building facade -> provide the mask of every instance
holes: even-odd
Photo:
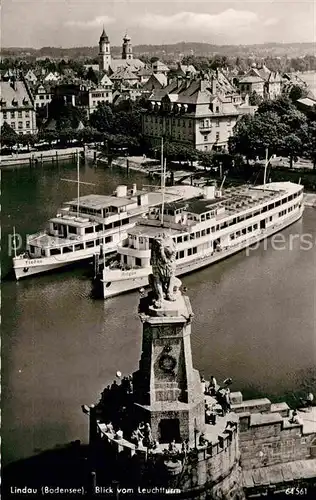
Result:
[[[282,79],[281,75],[277,72],[270,71],[265,65],[258,66],[254,63],[249,72],[239,80],[238,86],[242,96],[248,95],[253,92],[257,93],[261,97],[265,99],[273,99],[280,95],[282,91]]]
[[[1,100],[0,123],[0,128],[6,122],[15,132],[21,135],[24,134],[33,134],[37,133],[35,108],[33,96],[24,80],[18,80],[14,77],[8,81],[1,81]]]
[[[41,83],[35,89],[34,93],[35,107],[36,109],[41,108],[46,106],[51,102],[53,94],[53,91],[49,85]]]
[[[142,127],[143,133],[152,145],[159,145],[162,136],[168,141],[190,146],[202,151],[221,150],[225,149],[229,138],[240,114],[241,97],[232,87],[224,90],[219,80],[214,77],[204,78],[195,79],[179,78],[174,80],[165,88],[154,91],[148,99],[149,109],[143,114]]]

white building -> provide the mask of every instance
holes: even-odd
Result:
[[[6,122],[9,126],[19,134],[34,134],[37,132],[36,121],[36,117],[33,97],[26,84],[23,80],[18,80],[13,78],[9,81],[0,81],[1,94],[0,127]]]

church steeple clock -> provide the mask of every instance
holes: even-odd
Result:
[[[101,34],[99,42],[99,70],[102,71],[108,71],[111,63],[111,59],[110,42],[108,37],[103,27],[103,29],[102,34]]]
[[[122,59],[128,60],[132,60],[133,58],[132,46],[131,41],[131,39],[126,33],[123,39],[122,52]]]

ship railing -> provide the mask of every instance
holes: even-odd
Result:
[[[45,231],[40,231],[38,232],[27,236],[27,242],[31,241],[33,239],[43,236],[48,236],[48,233]]]

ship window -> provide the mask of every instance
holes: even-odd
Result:
[[[193,247],[192,250],[193,254],[196,254],[197,252],[197,247]]]
[[[188,256],[191,256],[192,254],[192,250],[190,247],[188,250]]]
[[[94,228],[92,227],[86,227],[85,230],[85,234],[89,234],[94,232]]]
[[[242,232],[238,231],[236,233],[236,238],[240,237],[241,233]]]
[[[201,232],[201,236],[205,236],[206,232],[207,231],[203,230]]]
[[[201,217],[201,221],[205,221],[205,214],[202,214]]]
[[[90,248],[94,247],[94,243],[96,242],[93,241],[90,241],[86,242],[86,248]]]
[[[182,236],[177,237],[177,241],[176,239],[177,243],[182,243]]]
[[[219,225],[216,225],[216,231],[218,231],[220,227]]]
[[[190,236],[190,240],[193,240],[195,238],[195,234],[193,233],[191,233]]]
[[[104,240],[105,243],[108,243],[112,241],[112,236],[107,236],[109,237],[105,237]]]
[[[76,234],[77,232],[77,228],[73,226],[68,226],[68,232],[72,234]]]
[[[102,224],[98,224],[95,228],[96,233],[97,232],[102,231],[103,227]]]
[[[263,213],[267,211],[267,206],[264,206],[262,210],[262,214]]]
[[[268,208],[270,210],[274,208],[274,203],[273,203],[269,205]]]
[[[207,234],[210,234],[210,228],[207,228],[206,231]],[[212,232],[214,229],[215,228],[212,228]]]
[[[258,224],[254,224],[253,228],[254,230],[258,229]]]
[[[129,218],[126,218],[121,221],[122,225],[129,224]]]
[[[245,228],[243,230],[242,228],[242,233],[244,236],[247,232],[247,229]]]
[[[206,219],[209,220],[210,218],[210,212],[206,213]]]
[[[104,230],[107,230],[112,228],[112,224],[106,224],[108,225],[104,225]]]
[[[53,230],[56,231],[58,230],[58,224],[57,223],[53,223]]]
[[[50,254],[51,256],[53,255],[57,255],[61,253],[61,252],[60,248],[53,248],[50,250]]]
[[[135,264],[136,266],[140,266],[140,268],[142,263],[140,258],[136,257],[135,260]]]
[[[115,221],[114,224],[113,228],[114,227],[119,227],[120,225],[120,221]]]
[[[183,240],[184,242],[188,241],[188,235],[184,235],[183,238]]]
[[[72,246],[70,247],[63,247],[63,253],[69,253],[73,251],[73,247]]]
[[[84,245],[81,243],[76,245],[75,244],[74,249],[75,251],[79,250],[83,250],[84,249]]]
[[[200,238],[200,232],[199,230],[196,234],[196,238]]]
[[[230,235],[230,239],[233,240],[235,239],[235,234],[234,233]]]
[[[99,246],[101,241],[99,238],[95,240],[95,245],[98,246]]]
[[[252,226],[249,226],[248,228],[248,232],[252,232]]]
[[[127,264],[127,255],[123,255],[123,260],[124,264]]]
[[[278,201],[277,201],[275,205],[276,207],[280,206],[281,202],[280,200]]]
[[[180,259],[184,258],[184,252],[182,249],[179,253],[179,257]]]

